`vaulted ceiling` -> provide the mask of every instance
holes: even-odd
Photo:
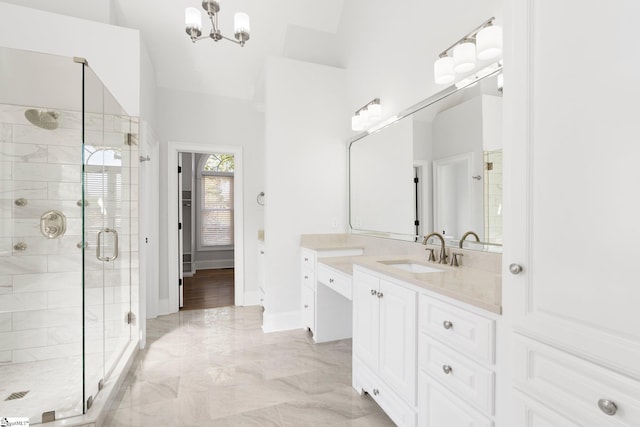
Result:
[[[203,11],[203,34],[208,34],[210,28],[199,0],[174,1],[130,0],[112,0],[115,21],[118,25],[139,29],[155,67],[158,86],[194,92],[204,92],[222,96],[247,99],[253,98],[255,85],[266,57],[271,55],[299,57],[308,60],[308,56],[320,56],[319,61],[327,62],[322,47],[326,45],[326,38],[335,34],[339,26],[342,12],[343,0],[326,0],[321,2],[310,0],[221,0],[220,25],[223,34],[233,38],[233,19],[235,12],[241,11],[249,14],[251,21],[251,38],[244,47],[223,40],[219,42],[207,39],[192,43],[185,31],[184,24],[184,8],[191,6]]]

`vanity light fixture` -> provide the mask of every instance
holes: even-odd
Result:
[[[371,126],[379,122],[382,116],[382,110],[379,98],[375,98],[364,106],[357,110],[351,120],[352,131],[362,131]]]
[[[234,15],[234,32],[235,40],[225,36],[222,34],[218,24],[218,13],[220,10],[220,0],[202,0],[202,7],[207,13],[212,27],[208,36],[216,42],[222,39],[224,39],[243,46],[250,37],[250,21],[249,16],[245,13],[239,12]],[[185,9],[185,30],[193,43],[199,40],[206,38],[206,36],[202,36],[202,19],[201,12],[192,6]]]
[[[484,61],[497,58],[502,54],[502,29],[494,24],[495,18],[492,17],[486,21],[469,33],[457,41],[452,45],[440,53],[439,57],[434,64],[434,81],[438,84],[448,84],[452,82],[456,79],[456,74],[461,75],[469,72],[475,69],[477,60]]]

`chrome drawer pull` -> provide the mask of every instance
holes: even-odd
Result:
[[[614,402],[607,399],[601,399],[598,401],[598,405],[602,412],[606,414],[607,415],[611,416],[615,415],[618,409],[616,404]]]
[[[372,288],[370,292],[372,296],[376,296],[377,295],[377,291],[373,289]]]
[[[449,374],[452,372],[452,367],[449,365],[443,365],[442,368],[444,373],[448,375]]]
[[[329,281],[329,283],[334,283],[334,279],[332,278],[330,278]]]
[[[443,327],[448,330],[451,329],[452,329],[453,325],[451,321],[445,320],[443,323]]]

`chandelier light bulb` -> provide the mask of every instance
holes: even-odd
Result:
[[[479,60],[486,60],[496,58],[502,54],[502,49],[503,35],[502,28],[498,26],[492,25],[482,29],[476,36],[477,56]]]
[[[189,7],[185,9],[185,25],[187,29],[194,29],[201,30],[202,26],[202,21],[201,14],[199,10],[193,7]]]
[[[435,83],[440,84],[448,84],[454,81],[455,77],[454,66],[454,59],[448,56],[444,56],[436,60],[434,64],[434,79]]]
[[[465,41],[454,47],[453,52],[454,69],[457,74],[465,73],[474,69],[476,61],[476,47],[474,43],[470,41]]]
[[[234,17],[234,32],[237,34],[243,32],[249,34],[250,32],[250,19],[247,14],[242,12],[237,12]]]

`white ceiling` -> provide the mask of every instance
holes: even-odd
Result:
[[[203,92],[232,98],[251,99],[254,95],[254,87],[262,69],[266,57],[271,55],[297,57],[308,60],[317,55],[317,62],[337,62],[327,51],[326,39],[337,32],[342,14],[343,0],[269,0],[221,0],[220,25],[223,34],[233,38],[233,13],[240,11],[248,13],[251,19],[251,38],[244,47],[223,40],[217,43],[208,38],[193,44],[184,30],[184,9],[190,6],[202,9],[200,0],[169,1],[145,0],[112,0],[114,21],[119,25],[140,30],[145,44],[155,67],[158,86],[192,92]],[[208,34],[209,28],[203,9],[203,34]]]

